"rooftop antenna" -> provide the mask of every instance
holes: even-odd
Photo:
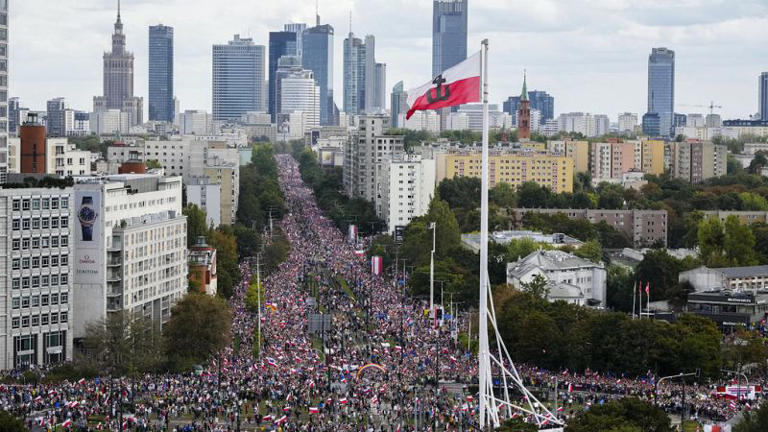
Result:
[[[121,21],[121,2],[122,1],[118,0],[117,17],[117,22],[120,23]]]
[[[349,32],[351,36],[352,34],[352,10],[350,10],[349,15]]]
[[[319,0],[316,0],[316,25],[319,26],[320,26],[320,22],[319,7]]]

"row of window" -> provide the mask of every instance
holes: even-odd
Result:
[[[69,218],[68,216],[64,216],[58,217],[55,216],[51,217],[28,218],[18,219],[12,219],[12,227],[13,231],[35,229],[54,229],[61,228],[63,229],[68,228]]]
[[[24,198],[26,199],[16,198],[12,200],[12,209],[16,211],[21,210],[39,210],[41,209],[46,210],[50,209],[55,210],[60,208],[64,209],[68,209],[69,206],[68,201],[68,197],[56,197],[52,198]]]
[[[60,285],[68,285],[68,274],[64,273],[62,274],[57,274],[34,276],[16,277],[12,279],[12,289],[16,290],[20,289],[24,289],[46,287],[52,287]]]
[[[51,256],[40,256],[16,258],[12,259],[12,270],[42,269],[59,266],[67,266],[69,255],[53,255]]]
[[[12,250],[16,251],[21,250],[25,250],[47,248],[68,247],[69,236],[53,236],[47,237],[36,237],[31,239],[27,238],[17,239],[12,239]]]
[[[31,307],[47,306],[51,305],[66,304],[68,303],[68,293],[65,292],[60,294],[57,293],[17,297],[12,298],[12,308],[15,309]]]
[[[56,324],[61,323],[66,324],[68,320],[68,312],[65,312],[35,315],[31,316],[17,317],[12,317],[12,328],[15,329],[49,325],[50,324]]]

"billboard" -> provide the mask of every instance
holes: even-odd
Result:
[[[75,249],[75,283],[84,284],[100,284],[103,280],[102,273],[104,266],[105,253],[103,245],[104,216],[102,212],[102,196],[99,190],[77,190],[75,194],[75,200],[76,220],[74,229]]]
[[[374,256],[371,258],[371,262],[372,274],[376,275],[380,275],[382,273],[383,269],[383,258],[380,256]]]
[[[404,236],[405,226],[395,226],[394,229],[394,240],[395,244],[399,245],[403,244],[404,238]]]
[[[348,241],[351,243],[356,243],[357,239],[357,235],[358,231],[357,230],[357,226],[355,225],[350,224],[348,228]]]

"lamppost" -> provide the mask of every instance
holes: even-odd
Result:
[[[433,233],[433,238],[432,247],[430,255],[430,311],[430,315],[433,315],[435,313],[434,308],[434,257],[436,246],[436,222],[431,222],[429,226]]]

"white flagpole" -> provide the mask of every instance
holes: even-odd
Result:
[[[479,369],[480,428],[484,429],[489,416],[494,415],[488,412],[493,402],[489,396],[493,394],[490,366],[488,331],[488,312],[487,308],[488,296],[488,219],[489,211],[488,198],[489,164],[488,160],[489,136],[488,79],[488,40],[484,39],[481,45],[482,61],[481,65],[482,79],[483,127],[482,135],[481,208],[480,253],[479,326],[478,334],[479,340]]]
[[[637,287],[637,282],[635,281],[633,285],[633,303],[632,316],[631,314],[633,321],[635,318],[636,303]]]
[[[433,232],[433,242],[430,257],[430,308],[429,306],[430,314],[430,318],[432,321],[436,321],[436,313],[434,305],[434,258],[436,246],[436,222],[431,222],[429,227]]]

